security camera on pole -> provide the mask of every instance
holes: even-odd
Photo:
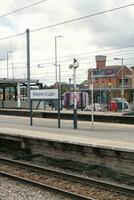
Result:
[[[77,60],[75,59],[74,58],[73,62],[74,63],[69,65],[69,69],[72,69],[73,67],[73,73],[74,71],[73,76],[74,90],[74,113],[73,117],[74,129],[77,129],[77,105],[76,90],[76,68],[80,67],[79,66],[79,64]]]

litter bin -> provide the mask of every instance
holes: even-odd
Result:
[[[118,108],[117,102],[113,101],[111,101],[110,106],[110,111],[115,112],[117,112]]]

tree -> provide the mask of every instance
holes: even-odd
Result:
[[[62,82],[61,85],[61,95],[62,95],[67,92],[68,92],[69,88],[68,83],[64,82]]]

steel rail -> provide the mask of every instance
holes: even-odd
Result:
[[[40,172],[46,173],[46,172],[54,176],[56,176],[61,177],[67,180],[76,181],[74,182],[84,183],[90,185],[90,186],[99,187],[103,189],[112,191],[118,193],[127,195],[134,196],[134,187],[124,186],[118,185],[120,184],[115,184],[105,181],[103,181],[91,178],[84,177],[72,174],[71,173],[61,172],[57,170],[52,169],[31,164],[24,162],[22,162],[5,158],[1,158],[0,156],[0,161],[11,163],[15,165],[18,165],[22,167],[22,168],[26,168],[32,170],[34,170]]]
[[[11,178],[15,180],[17,180],[21,182],[29,184],[33,186],[35,186],[39,188],[44,189],[51,192],[57,193],[63,195],[67,197],[69,197],[73,199],[84,200],[96,200],[94,199],[89,197],[89,198],[78,194],[76,193],[71,192],[64,190],[54,187],[51,186],[46,184],[39,183],[39,182],[24,178],[23,178],[19,176],[13,175],[9,173],[1,171],[0,170],[0,175],[5,176],[9,178]]]

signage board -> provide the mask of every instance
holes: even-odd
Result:
[[[58,99],[58,89],[40,89],[36,90],[31,90],[31,99],[37,100],[36,99],[40,100],[41,98],[43,100],[48,99],[46,100],[53,99]]]

